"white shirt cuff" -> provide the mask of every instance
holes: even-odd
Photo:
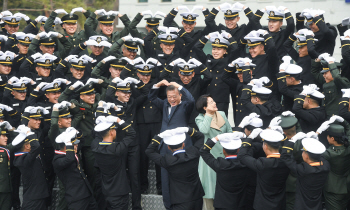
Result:
[[[117,124],[121,125],[126,122],[123,120],[122,120]]]
[[[210,139],[215,143],[217,143],[217,140],[214,138]]]
[[[159,89],[159,87],[156,87],[154,84],[152,88],[153,89]]]
[[[181,86],[177,89],[180,91],[183,87],[184,86]]]

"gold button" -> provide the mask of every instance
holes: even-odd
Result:
[[[189,51],[192,52],[192,50]]]
[[[214,85],[217,86],[217,84]]]
[[[130,122],[133,123],[133,121]]]
[[[236,98],[238,98],[238,95],[236,95]]]
[[[76,47],[76,45],[73,46]]]
[[[212,72],[212,70],[209,71]]]
[[[235,103],[238,104],[238,102]]]
[[[152,106],[149,107],[152,109]]]
[[[238,112],[238,110],[235,111]]]
[[[331,91],[328,92],[331,93]]]
[[[132,114],[131,115],[132,117]]]
[[[192,58],[192,56],[189,57]]]
[[[163,65],[168,65],[166,63]]]
[[[75,39],[72,40],[75,41]]]
[[[153,49],[156,50],[156,48]]]
[[[145,107],[142,108],[145,109]]]
[[[218,79],[218,77],[215,78]]]
[[[241,104],[242,106],[242,103]]]
[[[156,42],[153,43],[156,44]]]
[[[216,72],[219,73],[219,71]]]
[[[186,43],[182,44],[185,45],[185,44]]]

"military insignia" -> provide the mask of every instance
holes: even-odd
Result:
[[[168,41],[171,41],[172,40],[172,36],[170,35],[168,35],[167,38]]]
[[[136,42],[133,42],[132,45],[136,45]]]
[[[126,86],[128,88],[130,88],[130,83],[127,83]]]
[[[216,38],[214,42],[215,44],[219,44],[220,43],[220,39],[218,38]]]
[[[22,83],[21,86],[21,88],[25,88],[25,83]]]
[[[193,16],[192,15],[188,15],[188,18],[186,19],[191,20],[193,19]]]
[[[232,13],[232,11],[231,10],[227,10],[226,14],[227,13],[229,15],[233,14]]]
[[[9,61],[11,61],[11,60],[10,56],[7,56],[6,59],[7,63]]]
[[[37,111],[37,114],[41,114],[41,110],[39,108]]]
[[[148,66],[144,66],[144,70],[147,71],[149,70],[149,67]]]
[[[97,37],[96,42],[99,43],[103,40],[102,39],[101,37]]]
[[[297,37],[297,42],[300,43],[300,39],[298,38]]]
[[[185,65],[187,66],[184,66],[184,70],[187,71],[189,70],[189,66]]]
[[[31,41],[30,40],[30,38],[29,37],[25,37],[24,41],[27,42]]]
[[[79,66],[83,66],[83,61],[81,59],[78,63]]]
[[[107,19],[110,19],[110,16],[108,14]]]
[[[1,114],[3,110],[0,108],[0,112]]]
[[[249,38],[247,41],[248,44],[251,44],[251,40]]]
[[[239,66],[236,62],[236,66],[235,64],[236,68],[239,68]]]
[[[45,64],[50,64],[50,60],[48,58],[46,61],[45,59]]]
[[[58,87],[58,83],[54,83],[54,88],[57,89]]]
[[[71,14],[70,13],[69,18],[73,18],[73,14]]]
[[[52,39],[53,38],[49,37],[49,41],[52,41]]]
[[[89,87],[90,88],[92,88],[92,84],[90,82]]]
[[[12,18],[11,21],[12,23],[16,23],[16,18]]]
[[[155,21],[155,19],[153,18],[149,21]]]
[[[275,15],[274,11],[270,11],[270,15],[271,17],[275,16]]]

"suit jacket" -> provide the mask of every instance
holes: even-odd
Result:
[[[129,123],[124,123],[119,126],[121,130],[125,131],[126,135],[121,141],[109,143],[103,142],[101,138],[95,138],[91,144],[91,148],[94,153],[96,163],[99,168],[101,172],[102,186],[102,191],[105,196],[114,196],[125,195],[130,192],[130,188],[126,172],[126,163],[125,154],[127,151],[129,146],[133,141],[136,137],[136,132]]]
[[[287,86],[286,79],[286,74],[285,72],[281,72],[277,74],[278,88],[280,93],[283,95],[282,106],[283,111],[291,111],[293,106],[294,96],[301,93],[303,89],[304,84],[302,83],[296,84],[298,85]]]
[[[261,157],[257,159],[251,156],[249,152],[252,143],[252,139],[248,138],[246,139],[242,139],[242,146],[238,153],[238,158],[241,162],[243,164],[257,173],[257,185],[254,202],[254,209],[257,210],[284,210],[286,207],[285,191],[286,185],[286,181],[290,171],[284,162],[279,158],[279,154],[265,157]]]
[[[281,160],[286,164],[293,174],[296,174],[297,178],[296,196],[295,199],[294,209],[303,209],[318,210],[322,210],[322,194],[325,183],[327,179],[328,174],[330,167],[328,161],[321,157],[321,162],[314,163],[310,164],[304,162],[297,164],[293,157],[293,151],[294,143],[289,141],[285,141],[282,149],[281,156]]]
[[[204,161],[216,172],[217,176],[214,203],[214,208],[233,209],[241,209],[244,205],[244,199],[245,189],[247,182],[247,177],[249,169],[244,165],[237,159],[237,155],[230,157],[224,158],[220,157],[216,158],[210,153],[211,149],[216,145],[211,139],[208,139],[204,146],[201,148],[200,153]]]
[[[66,146],[66,152],[56,151],[54,152],[56,153],[53,160],[53,165],[55,172],[60,180],[63,184],[65,189],[65,197],[68,203],[76,201],[89,197],[93,194],[92,190],[84,172],[79,163],[78,157],[75,154],[73,146]]]
[[[37,139],[33,139],[30,143],[31,147],[31,151],[27,153],[15,153],[15,157],[14,164],[20,171],[22,175],[23,187],[23,201],[31,201],[35,200],[42,199],[49,197],[48,187],[46,179],[43,168],[41,159],[39,155],[41,151],[39,143]]]
[[[174,107],[170,105],[167,99],[162,100],[157,97],[159,90],[152,88],[149,93],[148,98],[153,103],[160,109],[162,109],[162,114],[163,112],[161,131],[162,132],[166,130],[175,128],[180,127],[188,127],[189,118],[193,109],[195,101],[193,97],[189,91],[183,87],[179,90],[182,95],[182,99],[181,103]],[[161,154],[165,154],[168,150],[165,146],[164,148],[162,142],[160,146]],[[191,139],[187,137],[185,143],[186,147],[192,145]],[[169,108],[172,107],[169,115]]]
[[[157,149],[162,139],[157,135],[153,138],[151,143],[147,148],[145,152],[148,157],[158,165],[165,168],[169,174],[170,196],[171,204],[176,204],[188,202],[196,200],[201,199],[204,194],[204,192],[198,173],[198,166],[200,154],[199,155],[199,150],[203,145],[204,139],[204,135],[193,128],[189,128],[188,135],[190,135],[194,144],[193,146],[189,147],[185,150],[181,150],[172,154],[167,154],[164,156],[158,153]]]

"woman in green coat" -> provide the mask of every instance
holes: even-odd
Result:
[[[218,110],[215,102],[210,95],[201,95],[197,101],[196,106],[197,109],[200,114],[196,117],[195,121],[200,131],[205,135],[204,142],[209,138],[212,138],[220,134],[232,132],[232,129],[224,112]],[[201,182],[205,192],[204,201],[203,203],[204,209],[211,210],[209,209],[214,209],[213,205],[213,201],[215,193],[216,181],[216,172],[207,165],[201,157],[200,159],[198,169]],[[223,149],[219,142],[212,148],[211,153],[215,158],[222,157],[224,158]]]

